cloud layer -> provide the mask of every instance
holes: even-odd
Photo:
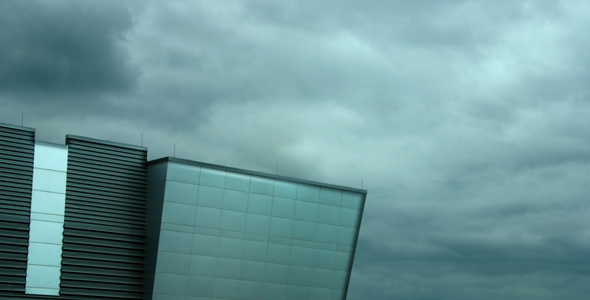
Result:
[[[589,293],[590,209],[588,185],[590,178],[590,37],[586,35],[590,5],[583,1],[315,1],[291,2],[254,0],[250,1],[197,1],[97,2],[3,1],[0,5],[0,41],[0,70],[0,121],[19,125],[24,111],[26,126],[37,128],[38,138],[60,143],[68,133],[139,144],[142,132],[151,159],[171,155],[175,146],[179,157],[274,173],[278,162],[280,174],[369,189],[348,299],[585,299]]]

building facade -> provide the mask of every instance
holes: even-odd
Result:
[[[168,157],[147,162],[147,148],[69,135],[64,145],[35,142],[34,129],[0,124],[0,299],[243,299],[345,299],[367,191]]]

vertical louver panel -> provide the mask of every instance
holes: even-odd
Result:
[[[62,297],[75,296],[81,299],[107,298],[118,299],[142,299],[146,178],[146,148],[137,147],[73,136],[67,136],[68,160],[62,270],[60,293]]]
[[[0,124],[0,290],[7,293],[12,292],[24,293],[25,287],[30,215],[35,135],[34,129]]]

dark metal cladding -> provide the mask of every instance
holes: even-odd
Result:
[[[68,148],[68,167],[61,280],[60,289],[60,298],[93,299],[142,299],[144,255],[144,239],[147,148],[139,147],[75,136],[66,136]]]
[[[19,295],[24,293],[25,288],[29,232],[34,155],[35,129],[13,126],[0,123],[0,292],[6,295]]]

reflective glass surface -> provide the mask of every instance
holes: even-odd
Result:
[[[199,178],[199,184],[184,182],[178,176],[168,189],[162,219],[163,224],[169,224],[161,234],[158,272],[185,276],[187,284],[186,299],[330,299],[341,296],[347,285],[362,209],[362,197],[336,189],[257,176],[210,169],[206,167],[192,168],[177,168],[177,174],[190,174]],[[196,195],[196,201],[189,201],[191,193]],[[173,295],[161,289],[159,295]]]
[[[28,288],[38,288],[55,289],[59,289],[60,277],[61,273],[60,271],[60,267],[50,266],[34,265],[30,265],[27,267],[26,286]]]
[[[205,186],[209,186],[213,187],[224,188],[225,184],[225,171],[215,170],[213,169],[203,168],[201,169],[200,180],[200,185]]]
[[[59,193],[53,193],[35,190],[32,191],[31,206],[31,211],[34,212],[50,214],[57,215],[64,215],[65,211],[65,194]]]
[[[191,165],[184,164],[173,162],[168,162],[167,170],[166,174],[166,178],[173,181],[188,183],[196,185],[199,184],[200,176],[200,167]]]
[[[31,220],[30,226],[29,239],[29,243],[33,242],[55,244],[62,244],[63,236],[63,224],[59,223],[43,221],[35,220]]]
[[[62,245],[50,244],[38,243],[30,242],[28,249],[28,265],[41,265],[50,266],[61,267]]]

